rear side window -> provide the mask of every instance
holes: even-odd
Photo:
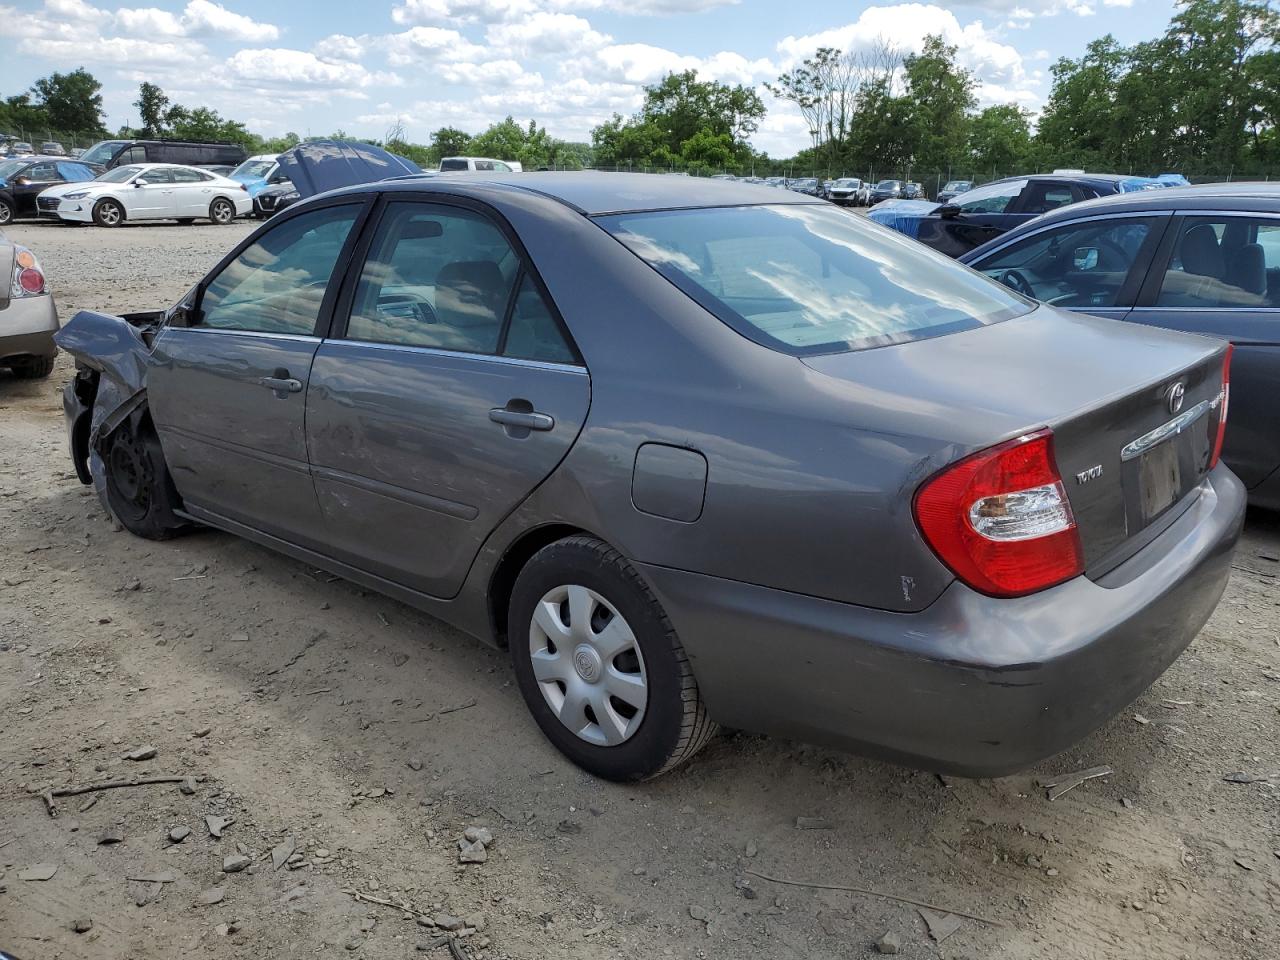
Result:
[[[1042,181],[1033,183],[1027,188],[1020,213],[1042,213],[1083,200],[1085,196],[1080,189],[1069,184]]]
[[[840,352],[929,337],[997,322],[1028,312],[1033,306],[1021,297],[899,233],[878,227],[825,204],[787,204],[783,205],[646,212],[597,218],[602,226],[706,309],[746,336],[769,347],[797,355]]]
[[[548,304],[529,275],[525,274],[518,289],[502,355],[509,357],[559,363],[574,363],[576,358]]]
[[[179,183],[197,183],[212,180],[211,176],[196,170],[187,168],[175,168],[172,172],[174,182]]]
[[[378,227],[358,284],[347,329],[348,339],[489,354],[497,352],[508,307],[519,269],[517,257],[497,225],[480,214],[457,207],[417,202],[389,203]]]
[[[303,335],[313,334],[331,275],[360,209],[355,204],[318,209],[289,219],[257,239],[210,281],[202,296],[200,325],[212,328]]]
[[[1189,217],[1183,221],[1173,254],[1163,279],[1157,305],[1166,307],[1235,308],[1280,307],[1280,221],[1239,217]]]

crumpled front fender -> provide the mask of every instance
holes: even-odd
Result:
[[[105,474],[100,454],[102,441],[146,402],[146,376],[150,349],[140,329],[121,317],[89,311],[80,311],[53,337],[59,347],[75,358],[81,371],[64,391],[64,406],[72,458],[82,483],[91,481],[105,506]]]

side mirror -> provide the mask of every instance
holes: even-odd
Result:
[[[947,219],[957,218],[962,212],[960,206],[950,203],[945,203],[937,211],[940,217]]]
[[[201,311],[189,303],[184,302],[176,305],[169,310],[167,322],[169,326],[185,328],[199,325],[201,321]]]
[[[133,183],[134,188],[140,188],[146,185],[142,181],[138,180]]]
[[[1099,262],[1099,248],[1095,247],[1077,247],[1073,252],[1073,265],[1076,270],[1085,271],[1096,269]]]

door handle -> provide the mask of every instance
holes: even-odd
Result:
[[[284,399],[290,393],[299,393],[303,388],[303,384],[297,379],[290,377],[288,369],[278,368],[274,371],[273,376],[260,378],[260,385],[273,391],[277,398]]]
[[[529,430],[548,431],[554,427],[555,423],[554,418],[549,415],[533,411],[523,411],[506,408],[494,408],[489,411],[489,419],[493,422],[509,427],[522,428]]]

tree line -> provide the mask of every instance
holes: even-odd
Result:
[[[644,90],[642,107],[629,118],[617,114],[593,129],[590,144],[557,140],[535,121],[523,125],[508,117],[475,135],[448,125],[433,131],[425,144],[410,142],[398,121],[378,143],[427,167],[445,156],[467,154],[519,161],[528,169],[585,167],[770,173],[781,171],[820,175],[983,176],[1065,167],[1142,174],[1176,171],[1192,176],[1253,176],[1270,174],[1280,160],[1280,19],[1267,0],[1182,0],[1161,36],[1125,47],[1109,34],[1090,43],[1079,58],[1061,58],[1051,66],[1051,91],[1039,119],[1015,102],[977,108],[977,80],[942,36],[929,36],[918,53],[904,54],[885,40],[859,44],[854,51],[823,47],[764,87],[776,98],[793,104],[808,127],[810,145],[789,159],[775,159],[753,148],[750,141],[767,112],[756,89],[701,79],[695,70],[672,72]],[[0,132],[20,130],[89,137],[106,136],[99,81],[82,68],[40,79],[26,92],[0,100]],[[158,86],[143,82],[136,103],[142,126],[118,128],[115,135],[224,140],[240,143],[252,152],[279,152],[303,140],[296,133],[266,139],[210,109],[172,103]]]

